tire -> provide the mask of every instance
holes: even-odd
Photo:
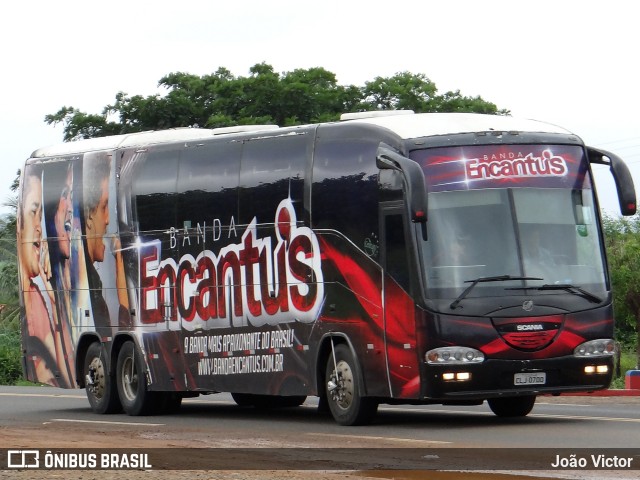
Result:
[[[531,411],[537,398],[534,394],[529,396],[503,398],[496,398],[488,399],[489,406],[493,413],[499,417],[508,418],[527,416]]]
[[[325,392],[322,392],[322,393],[319,397],[318,401],[317,412],[322,415],[329,414],[330,412],[327,397]]]
[[[326,367],[325,383],[327,402],[332,415],[337,423],[345,426],[369,424],[377,412],[378,403],[375,399],[363,396],[363,385],[359,367],[349,347],[344,344],[335,345],[335,366],[333,355],[329,355]]]
[[[128,341],[123,344],[118,356],[116,372],[117,388],[119,399],[126,414],[134,416],[148,415],[154,413],[154,406],[158,407],[160,398],[147,390],[145,368],[142,356],[132,341]]]
[[[94,342],[89,347],[85,356],[83,374],[85,381],[85,389],[92,411],[99,414],[107,414],[121,411],[121,405],[119,400],[114,377],[109,374],[106,360],[107,356],[106,349],[98,342]]]

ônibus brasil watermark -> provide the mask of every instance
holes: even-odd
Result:
[[[7,454],[6,468],[11,469],[78,469],[82,470],[99,469],[152,469],[148,453],[103,452],[103,453],[75,451],[59,451],[31,449],[8,449]]]

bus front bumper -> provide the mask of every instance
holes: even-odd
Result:
[[[539,360],[498,360],[490,359],[478,364],[444,365],[424,365],[424,379],[422,396],[423,400],[448,402],[478,400],[497,397],[578,392],[588,392],[608,388],[612,378],[614,365],[613,357],[578,358],[574,356]]]

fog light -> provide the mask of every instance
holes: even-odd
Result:
[[[445,381],[467,381],[471,379],[471,373],[469,372],[447,372],[442,374],[442,379]]]
[[[591,374],[595,373],[596,369],[596,367],[592,365],[590,365],[584,367],[584,372],[587,374]]]
[[[604,374],[608,373],[609,370],[607,365],[598,365],[596,368],[596,372],[600,374]]]

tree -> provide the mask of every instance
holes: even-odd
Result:
[[[86,138],[106,136],[120,133],[124,133],[116,123],[107,121],[106,114],[100,115],[95,114],[89,115],[74,108],[63,106],[56,114],[50,114],[45,116],[45,123],[55,125],[62,122],[64,126],[63,132],[64,141],[68,141]]]
[[[372,81],[366,83],[363,89],[364,102],[371,110],[382,109],[397,109],[412,110],[418,112],[468,112],[492,114],[508,114],[507,110],[498,110],[495,104],[486,101],[478,97],[463,97],[459,91],[446,93],[438,96],[436,85],[423,74],[414,74],[407,72],[402,72],[388,78],[377,77]]]
[[[20,170],[11,187],[13,195],[6,200],[4,205],[11,208],[10,213],[0,217],[0,384],[12,384],[22,376],[19,324],[18,272],[17,263],[16,215],[18,202],[17,191],[19,182]]]
[[[640,366],[640,216],[636,215],[630,218],[613,218],[605,215],[603,222],[608,258],[610,266],[612,286],[614,294],[614,308],[618,337],[629,344],[636,344],[636,367]]]
[[[116,93],[114,104],[106,105],[100,114],[88,114],[73,107],[64,106],[58,112],[44,116],[47,124],[63,124],[64,141],[151,130],[196,126],[208,128],[252,124],[274,124],[285,126],[337,120],[342,112],[393,109],[410,109],[416,112],[456,112],[460,111],[499,114],[508,114],[507,110],[498,110],[495,104],[486,101],[479,97],[464,97],[457,91],[439,95],[435,84],[424,75],[403,72],[387,78],[378,77],[361,87],[351,85],[343,86],[338,84],[335,74],[319,67],[276,73],[271,65],[260,63],[251,67],[248,76],[235,76],[223,66],[213,73],[201,76],[180,72],[169,73],[159,80],[158,86],[167,90],[165,95],[131,96],[123,92]]]
[[[18,298],[17,246],[16,232],[17,222],[17,211],[18,201],[17,192],[19,184],[20,170],[18,170],[17,175],[10,188],[12,195],[5,200],[4,205],[10,208],[10,213],[3,215],[0,219],[0,302],[13,307],[17,306]],[[5,314],[7,309],[5,306]]]

